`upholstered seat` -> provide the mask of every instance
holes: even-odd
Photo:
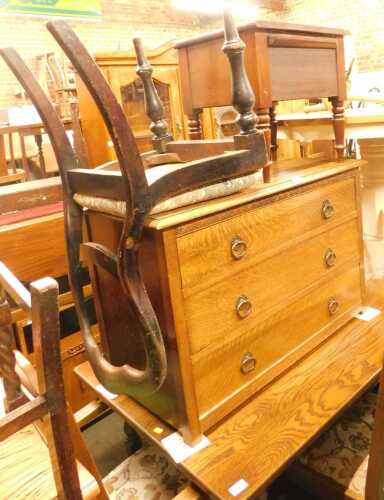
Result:
[[[145,446],[129,457],[116,468],[103,480],[110,498],[114,500],[128,500],[132,499],[139,500],[165,500],[173,498],[181,490],[187,485],[188,481],[171,463],[169,458],[159,452],[150,446]]]
[[[347,498],[364,498],[364,494],[372,432],[374,421],[377,395],[372,392],[366,394],[357,402],[323,435],[302,455],[289,476],[299,483],[305,483],[307,487],[313,485],[320,484],[324,493],[324,498],[332,491],[338,491]]]
[[[220,197],[227,196],[246,189],[262,178],[262,173],[259,171],[252,174],[229,180],[185,193],[171,198],[158,204],[152,209],[151,213],[159,213]],[[124,201],[118,201],[105,198],[84,195],[80,193],[75,193],[74,198],[77,203],[85,208],[121,217],[125,217],[125,213],[126,205]],[[167,164],[151,168],[146,171],[147,180],[149,185],[165,175],[171,172],[183,167],[183,164]]]

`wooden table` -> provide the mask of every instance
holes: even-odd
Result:
[[[43,179],[47,175],[45,161],[42,148],[42,138],[45,128],[42,122],[29,123],[18,125],[0,125],[0,184],[6,182],[10,182],[24,178],[30,180],[31,178],[29,170],[28,159],[25,142],[25,136],[34,136],[38,152],[40,166]],[[14,149],[12,138],[12,134],[17,134],[20,139],[21,158],[23,169],[22,173],[16,168]],[[5,136],[8,136],[10,157],[11,172],[9,171],[6,152],[5,141]],[[66,129],[70,129],[73,122],[69,119],[64,119],[63,123]]]
[[[307,113],[278,114],[276,118],[278,125],[278,138],[285,139],[292,139],[300,141],[327,140],[334,140],[332,125],[332,113],[329,111],[320,111]],[[368,108],[348,109],[345,112],[345,135],[346,139],[357,139],[377,138],[384,137],[384,107],[375,109]]]
[[[381,315],[368,323],[354,318],[299,362],[249,399],[239,408],[206,433],[211,444],[177,466],[196,485],[213,497],[222,499],[233,498],[228,489],[242,479],[248,485],[236,498],[242,499],[259,494],[347,407],[376,381],[381,369],[384,349],[384,319]],[[89,364],[85,363],[74,369],[87,386],[91,387],[110,407],[122,415],[130,425],[156,446],[162,448],[161,439],[174,432],[172,428],[129,397],[123,395],[110,399],[96,379]],[[272,174],[271,183],[261,188],[269,190],[271,194],[284,183],[288,184],[304,182],[304,177],[311,178],[318,169],[312,159],[300,161],[301,169],[297,169],[297,161],[284,162],[284,169],[280,170],[278,163]],[[369,283],[367,305],[384,308],[384,281],[375,280]],[[246,198],[255,195],[246,191],[222,199],[223,205],[228,206],[238,197]],[[212,202],[206,202],[195,206],[201,216],[209,212]],[[168,214],[152,215],[152,224],[162,225]],[[190,211],[177,209],[174,216],[182,222]],[[323,164],[324,175],[337,167],[337,163]]]
[[[240,35],[246,46],[245,55],[245,65],[256,99],[255,110],[258,116],[258,127],[264,131],[267,141],[272,142],[272,159],[276,159],[276,137],[277,123],[275,113],[275,105],[278,101],[295,99],[327,97],[332,103],[334,131],[338,158],[342,158],[344,149],[344,101],[346,94],[343,36],[347,33],[342,30],[302,25],[256,21],[238,27]],[[223,30],[201,35],[175,43],[179,53],[184,110],[189,117],[189,134],[191,138],[202,139],[199,114],[203,108],[224,106],[231,104],[231,84],[228,64],[222,51],[223,41]]]

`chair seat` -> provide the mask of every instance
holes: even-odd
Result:
[[[216,198],[227,196],[246,189],[263,177],[259,171],[249,175],[236,178],[178,195],[156,205],[151,212],[153,214],[171,210]],[[74,196],[75,201],[82,207],[120,217],[125,217],[126,205],[124,201],[119,201],[76,193]],[[183,164],[167,164],[151,168],[145,171],[148,183],[150,185],[163,176],[171,172],[183,167]]]
[[[146,445],[124,461],[103,479],[107,491],[110,498],[114,500],[165,500],[173,498],[180,490],[187,485],[188,481],[174,466],[166,456],[160,453],[151,446]]]
[[[295,467],[293,474],[299,482],[305,474],[311,475],[311,481],[304,481],[308,484],[320,482],[325,486],[324,479],[328,480],[336,489],[353,498],[364,497],[364,493],[369,455],[369,451],[374,420],[377,395],[371,392],[365,395],[358,401],[325,433],[302,455]],[[317,482],[315,476],[321,476]]]
[[[14,434],[0,444],[0,499],[23,500],[27,499],[46,500],[57,499],[57,494],[48,449],[39,432],[33,424]],[[99,490],[93,477],[85,468],[78,464],[79,475],[81,488],[86,498],[93,498]]]

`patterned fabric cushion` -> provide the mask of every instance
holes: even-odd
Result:
[[[233,194],[249,187],[261,178],[261,172],[255,172],[255,173],[229,180],[203,188],[191,191],[171,198],[160,203],[153,208],[151,212],[153,214],[171,210],[185,206]],[[125,217],[125,211],[126,205],[124,201],[117,201],[105,198],[95,197],[79,194],[75,194],[74,198],[77,203],[82,206],[97,211],[102,212],[121,217]],[[163,165],[146,170],[146,175],[149,186],[158,179],[171,172],[181,168],[184,164],[173,164],[169,165]]]
[[[145,446],[129,457],[110,473],[103,480],[109,496],[111,500],[167,500],[172,498],[184,488],[188,484],[188,480],[178,471],[167,456],[154,449],[151,445],[146,444]],[[263,494],[252,500],[267,500],[267,495]]]
[[[103,480],[109,495],[112,500],[167,500],[173,498],[189,482],[176,469],[170,462],[166,456],[160,453],[150,446],[145,446],[129,457],[116,468]]]
[[[335,425],[315,442],[299,460],[303,464],[319,474],[333,480],[344,488],[358,495],[364,495],[369,453],[377,395],[371,392],[365,395],[347,411]]]

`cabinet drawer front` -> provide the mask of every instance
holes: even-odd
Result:
[[[182,281],[182,287],[192,293],[193,287],[199,288],[201,284],[216,280],[220,276],[236,273],[256,257],[281,245],[286,245],[289,240],[300,238],[309,231],[329,228],[355,213],[356,207],[354,178],[341,180],[289,196],[284,199],[259,207],[227,220],[181,237],[177,241]]]
[[[354,219],[348,223],[321,234],[287,249],[283,252],[243,270],[232,277],[227,278],[203,291],[186,298],[184,302],[188,332],[192,353],[198,352],[214,342],[220,342],[235,332],[240,335],[249,330],[256,323],[269,314],[269,310],[275,307],[282,308],[296,294],[315,282],[328,276],[348,262],[359,262],[359,233],[358,220]]]
[[[313,287],[312,290],[277,313],[254,326],[252,330],[226,343],[222,341],[192,357],[193,369],[199,413],[203,420],[205,414],[212,413],[218,405],[223,405],[220,411],[221,415],[230,411],[298,359],[312,349],[350,318],[352,314],[361,303],[360,278],[360,266],[354,267],[332,278],[319,287]],[[335,310],[332,305],[335,302],[339,305]]]

